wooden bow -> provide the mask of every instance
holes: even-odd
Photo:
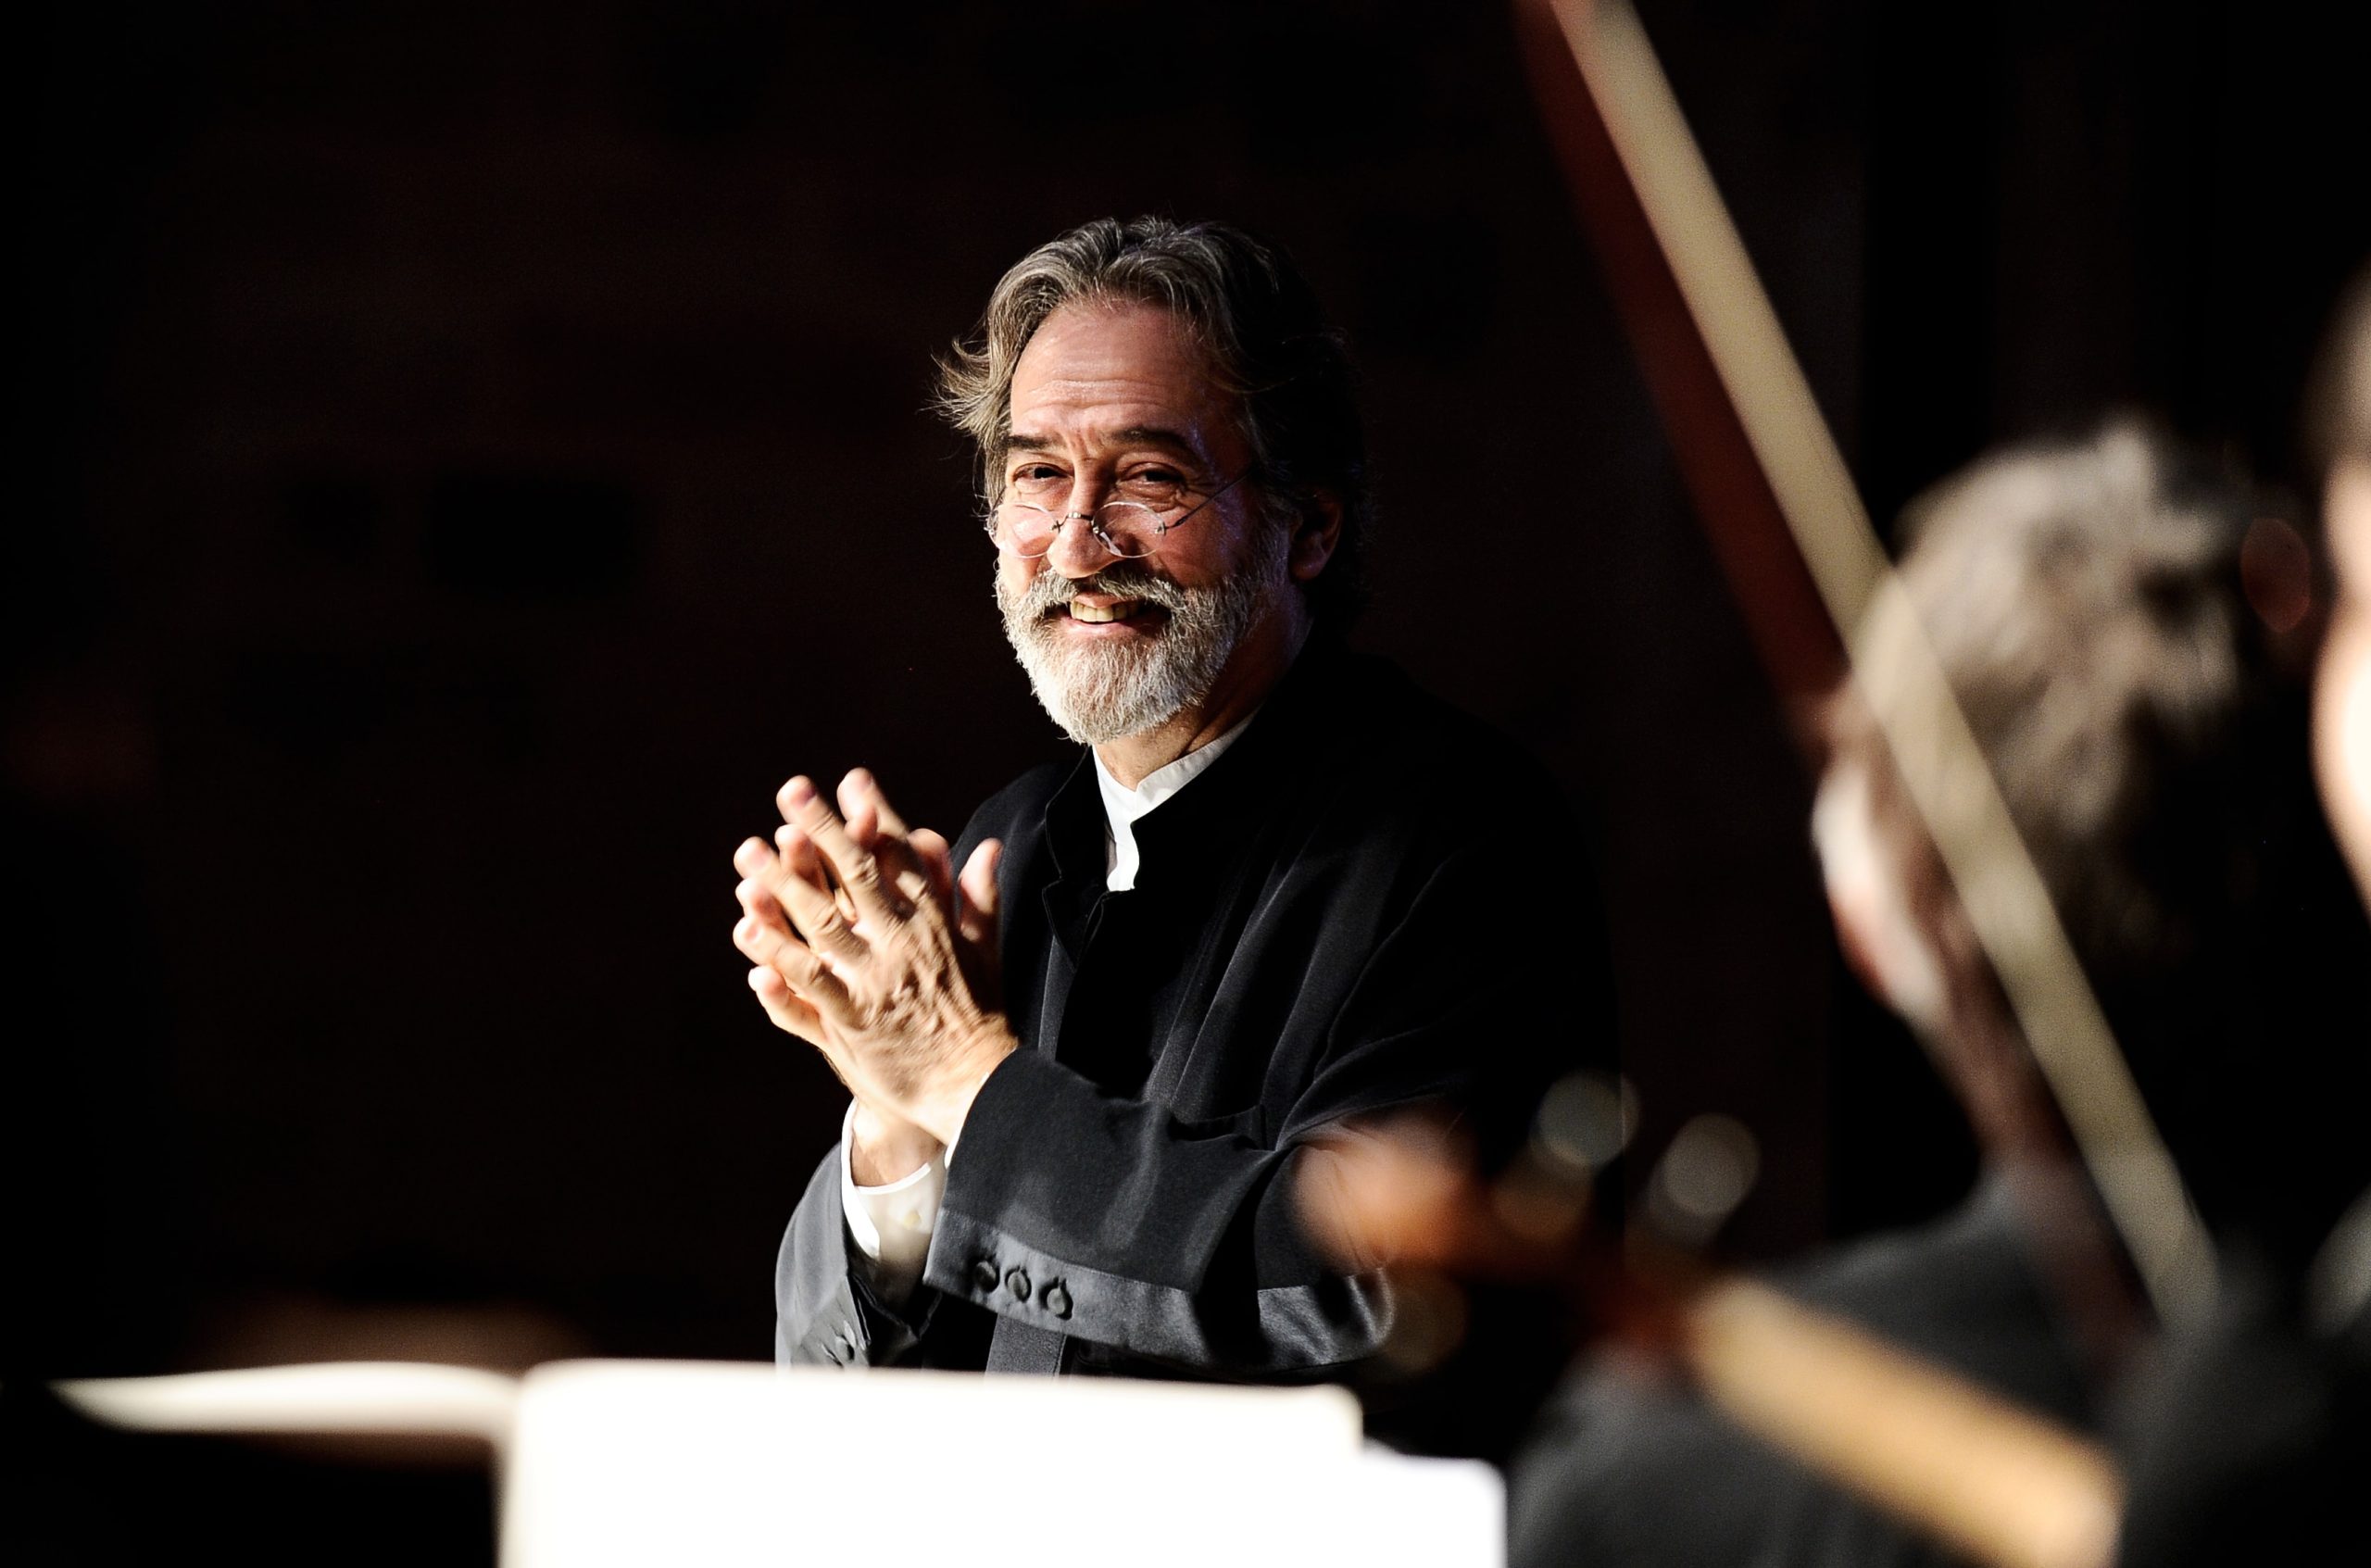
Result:
[[[1808,750],[1808,713],[1854,666],[1854,639],[1883,600],[1903,593],[1629,0],[1513,0],[1538,103],[1698,511],[1763,660]],[[2062,1564],[2097,1559],[2111,1538],[2118,1491],[2114,1466],[2097,1449],[1957,1379],[1750,1285],[1711,1286],[1686,1309],[1685,1358],[1710,1396],[1741,1422],[1850,1487],[1994,1563]],[[2189,1198],[1931,648],[1914,637],[1907,669],[1892,671],[1873,713],[2106,1212],[2163,1323],[2194,1323],[2212,1301],[2213,1257]]]

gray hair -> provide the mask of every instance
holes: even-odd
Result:
[[[972,339],[958,342],[942,360],[935,408],[978,448],[982,504],[994,504],[1010,424],[1010,389],[1016,364],[1033,334],[1057,309],[1075,302],[1150,304],[1172,311],[1186,324],[1205,354],[1213,382],[1236,401],[1237,429],[1254,456],[1253,484],[1273,526],[1289,526],[1307,516],[1323,496],[1338,506],[1341,530],[1328,567],[1306,590],[1320,621],[1339,626],[1353,617],[1363,600],[1363,567],[1374,509],[1353,372],[1341,333],[1326,322],[1305,279],[1279,251],[1232,226],[1145,218],[1092,220],[1038,247],[1003,275]]]
[[[1884,684],[1899,639],[1921,634],[1900,612],[1913,609],[2084,960],[2097,973],[2154,969],[2195,935],[2196,909],[2228,895],[2219,873],[2205,873],[2213,888],[2187,885],[2211,859],[2226,809],[2237,804],[2229,774],[2266,759],[2237,756],[2236,734],[2273,678],[2274,654],[2245,594],[2239,559],[2251,516],[2246,490],[2189,467],[2143,429],[2120,423],[2084,444],[2000,455],[1934,489],[1908,510],[1901,579],[1909,603],[1886,607],[1864,630],[1863,679]],[[1883,748],[1865,717],[1844,715],[1834,736],[1841,752]]]
[[[1874,703],[1887,703],[1890,652],[1922,633],[1931,646],[2150,1103],[2213,1217],[2243,1185],[2228,1140],[2212,1136],[2259,1016],[2258,961],[2293,865],[2314,865],[2312,801],[2301,690],[2248,597],[2240,560],[2253,514],[2251,492],[2235,479],[2188,461],[2144,430],[2122,423],[2084,443],[2012,452],[1982,462],[1912,505],[1900,594],[1883,598],[1860,633],[1855,682]],[[1864,701],[1848,694],[1830,709],[1832,766],[1863,771],[1871,831],[1944,971],[1947,1047],[1973,1111],[1994,1137],[2032,1135],[2043,1100],[2004,1000]]]

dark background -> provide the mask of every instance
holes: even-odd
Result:
[[[743,987],[729,857],[788,773],[872,765],[913,818],[956,830],[978,798],[1058,746],[996,632],[960,443],[923,412],[933,352],[969,327],[1003,267],[1064,226],[1103,213],[1229,218],[1283,240],[1352,334],[1365,370],[1386,513],[1364,642],[1541,753],[1595,824],[1649,1153],[1698,1110],[1738,1113],[1761,1135],[1765,1173],[1728,1239],[1748,1259],[1938,1208],[1965,1184],[1972,1157],[1930,1076],[1837,964],[1804,839],[1809,788],[1693,521],[1538,127],[1504,13],[1493,5],[594,4],[55,6],[18,57],[30,115],[16,495],[5,538],[6,897],[11,909],[9,1373],[53,1375],[405,1352],[517,1364],[551,1353],[767,1356],[775,1238],[844,1102],[812,1053],[770,1030]],[[2295,399],[2314,336],[2345,273],[2370,251],[2359,60],[2289,10],[2260,4],[1928,6],[1651,3],[1647,20],[1875,514],[1988,446],[2139,404],[2293,485]]]

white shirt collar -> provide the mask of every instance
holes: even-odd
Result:
[[[1239,738],[1257,713],[1257,709],[1221,735],[1146,776],[1133,790],[1118,781],[1098,755],[1092,754],[1099,794],[1107,820],[1107,890],[1132,890],[1141,863],[1133,824],[1173,796],[1211,766]]]

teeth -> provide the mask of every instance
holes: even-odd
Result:
[[[1073,619],[1089,623],[1104,623],[1130,619],[1141,608],[1141,601],[1123,600],[1108,606],[1092,606],[1073,599],[1069,608]]]

